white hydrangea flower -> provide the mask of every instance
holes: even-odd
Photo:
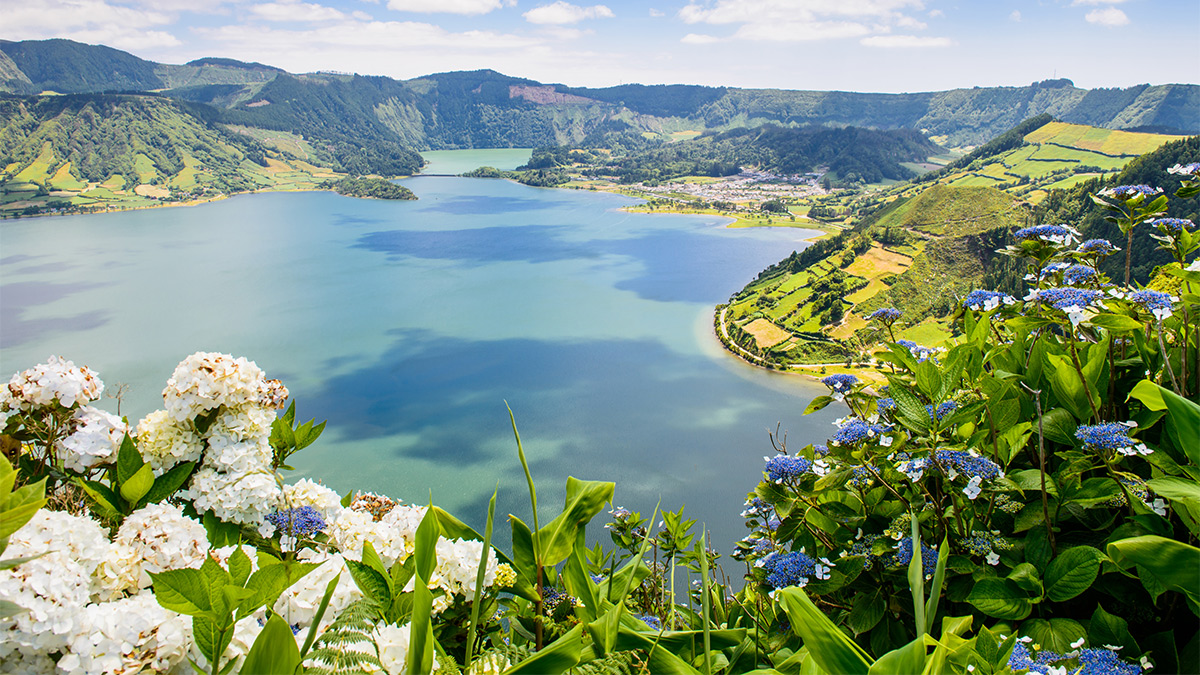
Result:
[[[347,606],[363,597],[352,577],[341,555],[307,549],[299,554],[300,561],[322,564],[283,592],[272,609],[292,625],[299,625],[302,631],[307,631],[311,624],[322,599],[327,585],[336,575],[341,574],[323,619],[321,629],[326,628]]]
[[[166,410],[160,410],[150,413],[137,424],[137,437],[138,447],[145,461],[150,464],[156,475],[161,475],[173,467],[184,462],[196,462],[200,460],[205,448],[203,441],[186,423],[178,423],[172,419]]]
[[[74,432],[59,442],[58,449],[66,469],[82,473],[102,464],[106,464],[115,459],[124,437],[130,430],[128,424],[117,416],[90,406],[83,406],[73,416]]]
[[[341,505],[341,496],[333,490],[310,479],[304,478],[293,484],[285,485],[283,489],[283,501],[287,508],[297,508],[301,506],[310,506],[317,510],[327,522],[331,522],[340,516],[343,509]]]
[[[203,466],[227,473],[236,474],[244,474],[269,471],[272,457],[272,449],[266,436],[247,440],[233,439],[223,436],[209,438],[209,450],[204,454]]]
[[[480,656],[472,662],[467,670],[465,671],[466,675],[499,675],[509,668],[511,664],[509,660],[504,654],[497,652],[490,652]]]
[[[189,488],[179,493],[182,498],[190,500],[198,513],[211,510],[216,517],[223,521],[256,526],[264,538],[273,535],[274,527],[263,518],[276,509],[281,493],[274,476],[266,471],[244,474],[219,472],[209,467],[202,467],[193,474]]]
[[[191,642],[190,618],[162,608],[151,592],[111,602],[88,605],[82,613],[80,631],[72,638],[68,653],[58,662],[58,670],[71,675],[103,675],[108,673],[165,672],[184,662]]]
[[[189,356],[176,367],[163,392],[165,407],[173,419],[180,422],[187,421],[223,405],[234,408],[250,404],[278,409],[287,397],[287,390],[276,380],[267,380],[262,370],[254,363],[242,357],[235,358],[227,354],[198,352]]]
[[[974,500],[980,495],[981,491],[982,478],[979,476],[973,476],[968,482],[965,488],[963,488],[963,492],[969,499]]]
[[[430,580],[446,591],[448,596],[461,595],[469,599],[474,596],[479,565],[485,550],[481,541],[469,540],[448,540],[443,538],[438,540],[436,547],[436,568]],[[498,562],[493,552],[489,549],[484,581],[485,587],[489,587],[494,584]]]
[[[101,564],[98,575],[101,585],[111,592],[149,588],[151,583],[150,573],[159,573],[167,570],[198,567],[203,563],[209,547],[206,530],[201,523],[183,515],[181,508],[170,504],[158,503],[147,505],[133,512],[122,524],[113,543],[113,556]],[[136,579],[136,586],[127,585]]]
[[[344,509],[329,526],[327,530],[331,541],[346,558],[360,562],[364,541],[370,541],[386,566],[390,567],[394,563],[405,559],[413,552],[413,545],[403,537],[401,532],[382,521],[375,521],[369,512]]]
[[[47,654],[62,650],[78,629],[82,609],[89,601],[94,589],[92,575],[97,566],[108,554],[110,545],[104,529],[92,518],[44,510],[38,511],[28,523],[10,537],[4,558],[14,558],[48,554],[7,570],[0,571],[0,599],[15,603],[26,611],[0,621],[0,660],[17,651]]]
[[[220,435],[235,441],[269,436],[272,425],[277,415],[276,411],[272,408],[266,407],[256,402],[239,405],[225,408],[217,417],[208,429],[205,437],[211,439]]]
[[[377,628],[375,632],[375,642],[378,648],[380,661],[388,675],[406,675],[409,644],[410,644],[410,624],[406,623],[402,625],[387,625]],[[436,672],[441,666],[435,659],[432,670]]]
[[[81,405],[98,399],[103,391],[104,385],[95,372],[85,366],[79,367],[72,362],[59,356],[50,356],[47,362],[13,375],[8,385],[9,396],[7,404],[27,411],[34,408],[46,406],[56,402],[65,407]]]

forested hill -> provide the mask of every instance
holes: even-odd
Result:
[[[916,129],[946,147],[978,145],[1030,117],[1047,112],[1060,120],[1102,127],[1188,134],[1200,133],[1200,86],[1185,84],[1141,85],[1119,89],[1082,90],[1063,78],[1019,87],[992,87],[905,94],[885,94],[722,88],[676,85],[628,85],[596,89],[541,83],[488,71],[436,74],[405,81],[331,74],[288,75],[270,66],[217,58],[197,60],[185,65],[156,64],[114,49],[62,40],[0,42],[0,90],[25,95],[48,90],[64,93],[107,91],[156,90],[216,107],[231,120],[271,129],[303,119],[304,123],[290,129],[342,127],[348,122],[358,129],[383,129],[390,138],[411,150],[577,143],[604,123],[617,119],[645,132],[725,130],[771,124],[784,127],[839,126]]]

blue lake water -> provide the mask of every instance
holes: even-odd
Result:
[[[160,392],[176,363],[194,351],[220,351],[248,357],[289,386],[301,417],[329,420],[320,442],[295,456],[296,474],[319,478],[339,491],[370,490],[417,502],[433,500],[470,523],[481,525],[492,490],[500,486],[498,511],[529,519],[529,503],[504,402],[516,414],[545,518],[559,509],[566,476],[617,481],[616,504],[648,514],[658,501],[710,526],[714,546],[726,553],[744,532],[738,512],[761,475],[763,456],[771,452],[766,431],[781,423],[792,445],[825,440],[836,410],[803,417],[801,411],[822,385],[751,368],[723,352],[711,331],[712,309],[768,265],[800,247],[807,232],[793,229],[730,230],[716,217],[631,214],[618,210],[635,200],[605,193],[532,188],[501,180],[420,176],[402,181],[421,198],[414,202],[360,200],[323,192],[249,194],[206,205],[97,215],[0,222],[0,369],[4,377],[57,353],[98,370],[111,392],[126,384],[120,412],[135,420],[161,405]],[[115,399],[101,405],[116,412]]]

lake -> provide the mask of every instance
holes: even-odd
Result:
[[[745,532],[738,515],[771,450],[766,431],[781,423],[793,447],[826,439],[837,409],[803,417],[803,408],[824,386],[799,378],[755,369],[724,353],[712,332],[712,309],[766,267],[799,247],[810,232],[793,229],[727,229],[717,217],[625,213],[618,209],[636,200],[598,192],[533,188],[502,180],[419,176],[400,181],[420,197],[413,203],[354,199],[327,192],[250,194],[204,205],[95,215],[11,220],[0,223],[0,369],[5,378],[56,353],[97,370],[111,393],[125,385],[119,412],[134,421],[161,405],[160,392],[175,365],[193,351],[218,351],[248,357],[290,388],[300,418],[329,420],[321,440],[294,457],[295,476],[317,477],[338,491],[369,490],[424,504],[430,498],[471,524],[482,525],[491,493],[499,485],[498,515],[511,512],[530,523],[528,497],[504,403],[515,412],[545,518],[559,511],[566,477],[616,481],[616,504],[648,515],[658,501],[710,526],[714,546],[726,554]],[[428,173],[454,173],[483,164],[510,168],[529,156],[511,151],[460,151],[436,155]],[[116,412],[117,400],[105,400],[100,406]],[[603,513],[590,532],[598,537]]]

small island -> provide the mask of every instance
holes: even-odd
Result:
[[[354,176],[335,181],[325,181],[317,186],[321,189],[332,189],[341,195],[354,197],[393,200],[414,200],[418,197],[409,189],[383,178]]]

